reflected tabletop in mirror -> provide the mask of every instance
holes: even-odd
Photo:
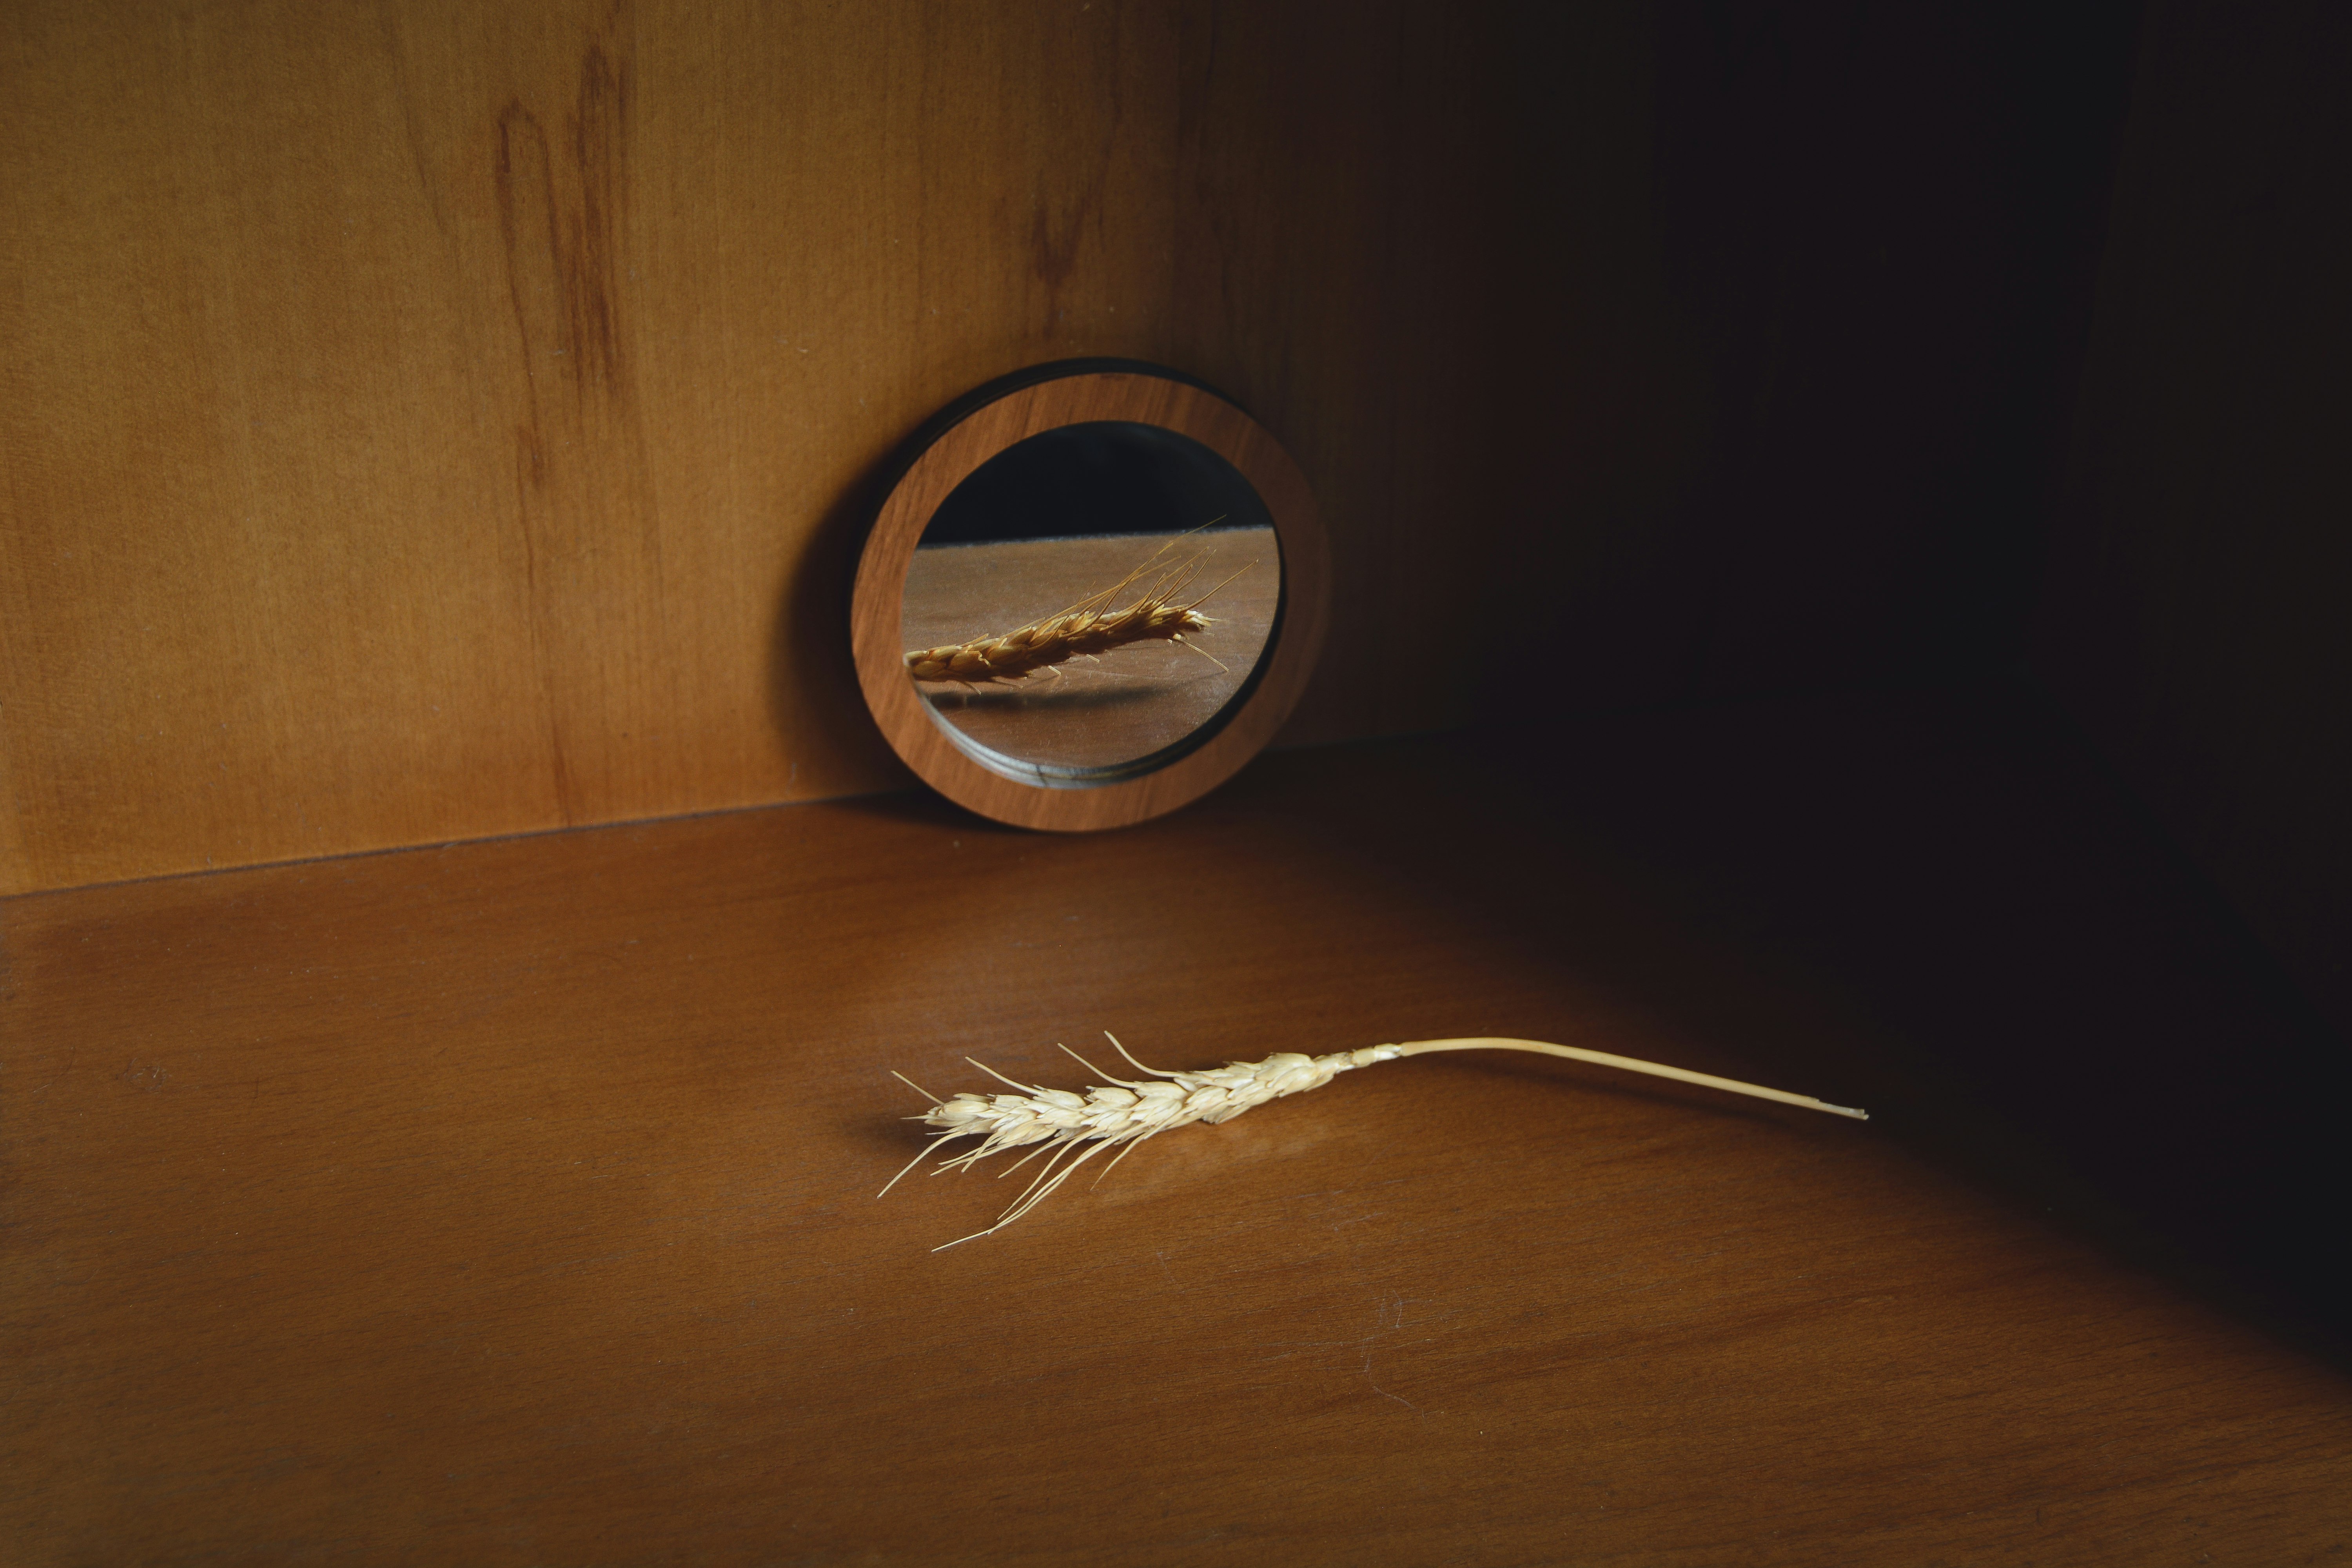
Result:
[[[1214,452],[1181,436],[1134,422],[1087,422],[1032,436],[982,466],[944,500],[926,530],[908,571],[900,613],[909,674],[936,719],[997,759],[1074,780],[1122,773],[1202,739],[1250,689],[1281,612],[1282,564],[1278,536],[1254,489]]]
[[[958,803],[1003,822],[1066,832],[1124,826],[1174,809],[1223,782],[1268,742],[1294,707],[1320,649],[1328,605],[1328,549],[1311,490],[1289,455],[1244,410],[1191,376],[1136,362],[1084,360],[1030,368],[978,389],[943,410],[903,447],[884,485],[861,557],[850,611],[858,682],[882,733],[917,774]]]

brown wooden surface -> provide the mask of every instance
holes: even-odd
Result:
[[[857,680],[876,723],[913,773],[949,798],[1001,822],[1056,831],[1099,830],[1144,821],[1191,802],[1230,777],[1279,733],[1318,667],[1328,623],[1332,578],[1328,543],[1315,494],[1296,463],[1270,432],[1231,402],[1192,385],[1157,375],[1124,372],[1066,374],[996,397],[930,440],[881,500],[858,559],[850,616]],[[1007,449],[1044,431],[1107,419],[1146,424],[1186,437],[1223,459],[1255,491],[1281,542],[1283,624],[1255,687],[1212,736],[1163,765],[1081,788],[1048,787],[1040,774],[1014,775],[1012,762],[977,762],[934,722],[924,690],[907,677],[906,588],[914,555],[937,510],[970,474]]]
[[[1281,600],[1281,554],[1271,529],[1233,529],[1204,534],[1138,534],[1004,542],[918,550],[909,564],[900,628],[909,649],[950,645],[1003,634],[1100,593],[1158,555],[1159,565],[1102,607],[1117,610],[1139,599],[1161,574],[1199,562],[1192,585],[1172,602],[1182,604],[1209,594],[1200,610],[1214,623],[1181,644],[1153,638],[1127,645],[1099,658],[1070,659],[1049,674],[1007,685],[919,684],[933,712],[986,747],[1024,761],[1068,767],[1117,766],[1173,745],[1215,716],[1246,680],[1265,647]]]
[[[1019,366],[1076,354],[1137,355],[1211,378],[1278,431],[1333,501],[1347,557],[1349,659],[1300,716],[1301,735],[1428,728],[1468,710],[1469,639],[1438,635],[1407,657],[1385,637],[1404,609],[1443,635],[1474,617],[1464,542],[1500,532],[1485,420],[1496,154],[1490,46],[1477,16],[1432,4],[1095,0],[1094,5],[535,0],[506,5],[172,6],[150,0],[27,0],[0,32],[0,891],[841,794],[898,780],[847,677],[842,599],[856,487],[923,416],[960,392]]]
[[[2352,1526],[2352,1403],[2344,1379],[1949,1158],[1983,1142],[1880,1020],[1906,1014],[1698,915],[1668,867],[1612,833],[1603,792],[1526,787],[1458,743],[1279,754],[1187,813],[1118,835],[1029,837],[906,796],[814,805],[36,896],[5,903],[6,1453],[0,1520],[9,1562],[1312,1563],[2280,1563],[2335,1562]],[[1373,1068],[1223,1126],[1173,1133],[993,1239],[931,1255],[993,1214],[1008,1188],[981,1176],[877,1187],[914,1146],[897,1067],[940,1093],[983,1083],[961,1055],[1065,1085],[1081,1077],[1052,1049],[1108,1026],[1158,1065],[1467,1032],[1549,1037],[1867,1103],[1868,1125],[1537,1059],[1446,1057]],[[2008,890],[2161,960],[2156,990],[2207,987],[2227,964],[2168,949],[2142,879],[2083,879],[2054,853]],[[1999,828],[2032,791],[1990,791],[1936,753],[1920,773],[1962,783],[1888,808],[1937,841]],[[1578,775],[1677,803],[1618,759],[1642,752],[1684,781],[1726,776],[1646,731],[1583,733]],[[1895,931],[1956,908],[1938,866],[1895,863],[1865,923]],[[2014,1005],[2025,978],[1977,964],[1964,1000]],[[1900,1000],[1944,1011],[1950,994],[1916,980]],[[1853,738],[1864,755],[1905,752],[1885,731]]]

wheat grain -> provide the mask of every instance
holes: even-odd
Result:
[[[961,644],[908,651],[904,657],[909,673],[918,682],[1008,683],[1081,656],[1098,656],[1150,639],[1185,644],[1185,634],[1203,630],[1216,624],[1197,608],[1234,578],[1229,578],[1185,605],[1174,602],[1195,580],[1205,554],[1169,569],[1122,610],[1108,607],[1143,576],[1172,544],[1172,541],[1117,584],[1059,612],[1013,630]]]
[[[1050,1156],[1020,1195],[988,1229],[946,1244],[936,1251],[992,1233],[1028,1213],[1103,1149],[1119,1147],[1112,1165],[1149,1137],[1196,1121],[1221,1123],[1272,1100],[1321,1087],[1342,1072],[1418,1054],[1470,1049],[1510,1049],[1548,1054],[1864,1120],[1867,1112],[1793,1093],[1643,1060],[1571,1047],[1504,1037],[1468,1037],[1381,1045],[1318,1057],[1283,1051],[1260,1061],[1185,1072],[1165,1072],[1142,1066],[1107,1031],[1113,1047],[1148,1079],[1118,1080],[1070,1051],[1069,1055],[1109,1083],[1080,1093],[1021,1084],[974,1060],[973,1064],[1019,1093],[961,1093],[942,1101],[898,1074],[934,1106],[917,1119],[936,1129],[931,1143],[883,1187],[882,1196],[942,1142],[978,1136],[980,1146],[943,1161],[934,1173],[968,1169],[994,1154],[1023,1146],[1032,1151],[1001,1174],[1008,1174],[1042,1152]],[[1065,1165],[1063,1158],[1082,1144],[1089,1146]]]

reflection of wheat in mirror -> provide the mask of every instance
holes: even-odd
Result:
[[[1230,673],[1228,667],[1185,637],[1217,624],[1198,607],[1255,564],[1254,561],[1190,601],[1178,603],[1198,576],[1208,554],[1205,551],[1160,573],[1132,604],[1118,610],[1110,607],[1158,565],[1177,542],[1171,540],[1116,584],[1059,611],[1009,632],[954,645],[907,651],[904,662],[916,681],[967,684],[1011,683],[1041,670],[1058,676],[1057,666],[1077,656],[1094,658],[1148,641],[1164,641],[1186,647]]]

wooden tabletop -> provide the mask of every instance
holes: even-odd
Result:
[[[1726,932],[1578,805],[1441,742],[1276,755],[1186,813],[1118,834],[1055,838],[1000,829],[918,797],[876,798],[34,896],[5,904],[5,1457],[0,1528],[11,1563],[2164,1563],[2333,1562],[2352,1530],[2352,1392],[2339,1373],[1949,1153],[1953,1108],[1882,1019],[1790,956]],[[1175,1131],[994,1237],[932,1252],[990,1220],[1012,1189],[982,1174],[881,1184],[917,1147],[899,1068],[937,1093],[988,1086],[962,1057],[1066,1088],[1103,1028],[1160,1067],[1465,1033],[1529,1036],[1675,1062],[1871,1106],[1868,1125],[1549,1059],[1452,1055],[1379,1066],[1216,1127]]]

